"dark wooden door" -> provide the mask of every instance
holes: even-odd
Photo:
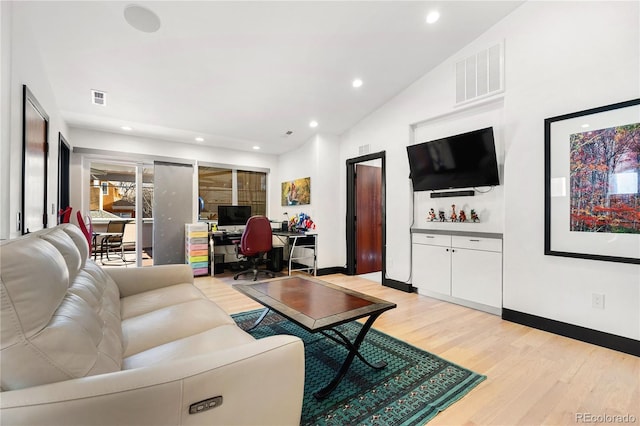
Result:
[[[380,167],[356,165],[355,189],[356,201],[356,274],[364,274],[382,270],[382,176]]]

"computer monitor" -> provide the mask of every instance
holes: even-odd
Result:
[[[251,206],[218,206],[218,226],[235,226],[246,225],[246,223],[251,216]]]

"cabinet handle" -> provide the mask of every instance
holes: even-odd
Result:
[[[432,239],[436,237],[432,236],[428,236],[427,234],[426,238],[429,238]]]
[[[452,249],[451,252],[455,252],[455,249]]]
[[[449,252],[449,249],[447,247],[446,251]]]
[[[480,240],[478,239],[469,239],[469,241],[474,242],[480,242]]]

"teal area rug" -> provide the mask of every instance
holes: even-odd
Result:
[[[465,395],[487,377],[456,365],[372,328],[368,333],[361,347],[360,351],[369,362],[387,361],[387,368],[374,370],[356,358],[341,383],[326,399],[319,401],[312,394],[326,385],[335,375],[347,354],[347,349],[319,333],[313,334],[274,313],[270,312],[260,325],[250,332],[254,337],[261,338],[273,335],[286,334],[298,336],[304,341],[306,370],[301,425],[422,425]],[[249,328],[263,310],[256,310],[233,315],[235,321],[244,329]],[[355,321],[336,327],[352,341],[360,330],[361,324]]]

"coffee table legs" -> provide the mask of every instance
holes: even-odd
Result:
[[[249,332],[250,331],[257,327],[262,321],[270,311],[270,309],[269,308],[265,308],[261,314],[254,323],[253,325],[246,329],[243,330]]]
[[[346,374],[355,356],[359,358],[369,366],[376,369],[384,368],[387,364],[383,361],[379,361],[374,364],[369,363],[359,352],[359,348],[372,325],[380,314],[370,315],[353,343],[350,342],[346,337],[337,331],[333,330],[342,339],[349,351],[347,356],[340,369],[332,381],[323,388],[313,394],[318,399],[324,399],[337,387]],[[339,343],[338,339],[323,332],[324,335]]]

